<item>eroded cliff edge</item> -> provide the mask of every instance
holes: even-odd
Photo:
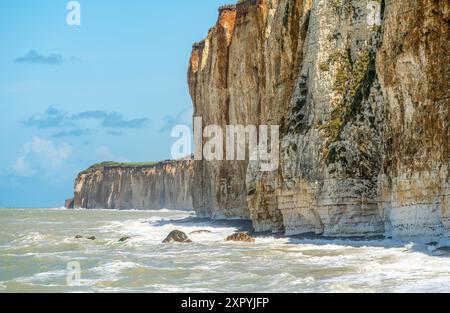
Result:
[[[449,154],[450,136],[449,1],[423,0],[402,1],[398,0],[248,0],[220,8],[217,22],[204,41],[194,44],[188,74],[189,87],[194,106],[194,115],[203,117],[204,125],[281,125],[281,165],[278,171],[267,173],[258,172],[255,165],[247,161],[231,162],[195,161],[193,175],[193,206],[199,215],[214,217],[251,217],[256,231],[284,231],[288,236],[311,232],[327,236],[373,236],[382,235],[404,238],[416,237],[428,241],[450,236],[450,207]],[[371,18],[374,6],[379,8],[380,20]]]
[[[122,164],[110,162],[106,162],[95,165],[80,173],[76,179],[74,198],[66,203],[66,207],[90,209],[126,209],[147,210],[160,209],[193,210],[192,191],[191,192],[193,164],[191,160],[181,160],[179,161],[169,161],[152,164]]]

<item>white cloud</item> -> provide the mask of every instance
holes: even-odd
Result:
[[[50,169],[59,169],[64,161],[68,159],[71,151],[71,147],[67,144],[63,143],[58,146],[53,143],[52,141],[35,137],[27,147],[31,153],[38,157],[42,162],[44,167],[46,168],[50,167]]]
[[[34,175],[36,171],[31,168],[30,167],[27,163],[24,156],[20,156],[16,161],[11,167],[11,172],[17,176],[25,177],[29,177],[34,176]]]
[[[72,147],[65,143],[59,144],[59,145],[50,140],[34,137],[31,141],[25,144],[23,150],[22,154],[11,167],[11,173],[17,176],[26,177],[34,176],[38,170],[44,170],[50,172],[55,171],[61,168],[66,160],[70,157]]]

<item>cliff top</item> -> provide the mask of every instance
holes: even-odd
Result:
[[[79,175],[87,173],[94,170],[102,170],[106,168],[141,168],[152,167],[159,164],[163,164],[173,162],[172,160],[165,160],[167,161],[157,162],[120,162],[108,161],[95,164],[91,166],[87,169],[79,173]]]

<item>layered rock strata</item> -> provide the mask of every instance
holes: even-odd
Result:
[[[193,198],[194,208],[201,216],[251,218],[256,231],[283,231],[288,235],[314,233],[326,236],[375,236],[382,235],[404,238],[418,237],[429,241],[450,235],[449,128],[450,121],[449,82],[449,1],[421,0],[404,1],[396,0],[246,0],[220,9],[217,23],[209,32],[207,38],[193,46],[188,75],[189,87],[194,106],[194,115],[203,119],[203,125],[281,125],[280,169],[270,173],[261,172],[250,161],[195,161]]]
[[[125,209],[148,210],[165,208],[169,209],[192,210],[192,180],[193,162],[188,160],[170,161],[146,165],[134,165],[105,163],[93,166],[80,174],[76,177],[74,198],[71,202],[71,206],[75,208],[96,209]]]
[[[283,232],[287,235],[310,233],[331,237],[381,236],[429,241],[443,240],[450,237],[450,91],[449,0],[426,0],[246,0],[234,5],[221,7],[216,25],[210,29],[205,40],[194,44],[189,64],[188,81],[194,108],[194,117],[202,117],[204,130],[208,125],[219,125],[225,130],[227,125],[280,125],[280,167],[274,172],[260,172],[258,163],[249,161],[249,157],[241,161],[187,161],[167,162],[146,166],[95,166],[79,175],[75,187],[75,198],[66,203],[74,207],[116,209],[194,209],[199,216],[215,218],[249,218],[256,232]]]

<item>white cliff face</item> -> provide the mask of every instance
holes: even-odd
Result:
[[[326,236],[375,236],[382,235],[404,238],[418,237],[430,242],[449,235],[450,224],[449,191],[449,142],[450,104],[448,98],[449,83],[448,2],[383,0],[373,2],[365,0],[257,0],[250,0],[221,12],[218,23],[208,34],[208,54],[199,46],[194,47],[189,74],[189,84],[196,116],[202,116],[205,124],[233,125],[274,124],[281,125],[280,169],[272,173],[259,172],[256,165],[247,162],[221,163],[197,162],[194,180],[201,180],[202,200],[194,202],[194,208],[205,216],[250,217],[257,231],[284,231],[288,235],[314,233]]]
[[[378,43],[380,28],[367,25],[367,1],[354,1],[331,5],[326,1],[313,1],[309,21],[308,32],[303,53],[304,57],[295,92],[292,97],[288,114],[288,129],[283,139],[282,148],[282,181],[278,192],[279,208],[282,214],[286,231],[289,235],[311,232],[328,236],[376,236],[384,233],[384,223],[377,203],[376,178],[380,169],[380,134],[382,130],[380,123],[382,118],[375,109],[384,102],[376,78],[374,56]]]
[[[386,102],[385,109],[387,113],[384,137],[385,148],[383,157],[384,169],[378,180],[379,184],[380,207],[384,209],[387,226],[386,232],[397,238],[414,238],[432,242],[450,235],[449,167],[450,157],[450,103],[448,96],[450,84],[449,67],[450,61],[448,36],[449,32],[450,5],[448,1],[413,1],[406,3],[387,1],[385,10],[383,28],[383,43],[377,53],[377,71]]]
[[[174,161],[145,166],[107,165],[95,166],[79,174],[75,183],[75,193],[71,206],[76,208],[95,209],[124,209],[147,210],[167,208],[168,209],[193,210],[191,189],[192,183],[192,161]]]
[[[178,209],[194,208],[198,215],[215,218],[251,218],[256,232],[283,232],[287,235],[310,233],[329,237],[382,236],[426,241],[450,241],[450,135],[449,18],[450,6],[448,1],[416,0],[407,1],[395,0],[248,0],[219,9],[219,18],[205,40],[193,46],[188,75],[189,87],[194,106],[194,115],[203,118],[203,127],[210,125],[280,125],[280,169],[269,173],[259,171],[257,163],[247,161],[189,161],[171,162],[143,168],[111,168],[95,169],[80,174],[75,185],[75,199],[71,205],[88,208],[151,209],[164,207]]]
[[[304,86],[293,98],[303,101],[304,130],[300,134],[288,133],[284,140],[284,177],[293,176],[285,181],[288,188],[281,188],[279,202],[287,234],[295,234],[313,231],[328,236],[362,236],[383,234],[397,238],[420,238],[425,241],[433,241],[448,235],[449,129],[450,104],[447,99],[448,80],[443,80],[449,61],[446,53],[448,29],[445,25],[448,20],[448,8],[438,6],[431,1],[417,1],[409,6],[397,1],[382,2],[383,23],[381,27],[367,27],[366,20],[365,1],[351,1],[352,17],[346,17],[343,4],[339,9],[339,17],[322,1],[313,2],[309,38],[314,38],[305,52],[307,61],[303,66],[299,86]],[[342,61],[335,67],[330,63],[325,74],[317,71],[317,64],[332,57],[334,53],[348,53],[351,66],[342,69]],[[337,139],[330,144],[331,125],[341,122]],[[343,93],[344,120],[333,116],[339,108]],[[330,29],[333,34],[339,32],[339,38],[329,43]],[[375,61],[364,59],[367,52],[374,55]],[[322,158],[320,150],[327,152],[325,165]],[[399,15],[406,19],[402,24],[398,19]],[[321,25],[316,30],[313,25]]]

